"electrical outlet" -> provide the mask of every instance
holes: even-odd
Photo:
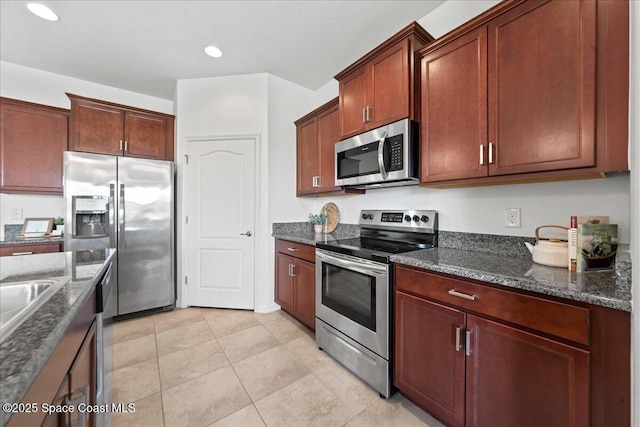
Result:
[[[506,227],[519,228],[521,227],[521,212],[520,208],[510,208],[506,210],[506,219],[505,223]]]

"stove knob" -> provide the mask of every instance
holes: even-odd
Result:
[[[425,215],[422,215],[421,217],[421,221],[426,223],[427,222],[429,221],[429,217]]]
[[[362,214],[362,219],[365,220],[368,218],[368,214]]]
[[[407,215],[405,215],[404,218],[405,221],[410,222],[411,220],[411,216]]]
[[[373,214],[369,214],[368,217],[368,219],[372,220],[374,219],[374,215]]]
[[[420,222],[420,217],[416,215],[413,216],[413,221],[416,222]]]

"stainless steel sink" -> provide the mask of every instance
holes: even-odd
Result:
[[[4,341],[9,335],[57,291],[61,287],[69,281],[70,277],[64,276],[45,279],[20,282],[12,282],[0,284],[0,342]]]

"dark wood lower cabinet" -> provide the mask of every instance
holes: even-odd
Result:
[[[601,427],[630,425],[630,316],[627,312],[524,292],[404,266],[395,265],[395,337],[394,384],[401,393],[449,426],[485,427],[540,426],[596,426]],[[563,325],[571,323],[571,330],[581,333],[570,334],[563,328],[552,328],[552,324]]]
[[[456,328],[464,326],[465,317],[464,312],[397,291],[395,297],[396,328],[395,339],[396,362],[394,368],[395,385],[407,396],[443,421],[452,426],[464,426],[464,384],[465,362],[464,350],[456,347],[455,338]]]
[[[29,244],[5,245],[0,246],[0,256],[10,256],[25,255],[46,253],[61,252],[63,244],[62,242],[51,242],[53,243]]]
[[[315,330],[315,250],[313,246],[282,240],[276,240],[275,300],[283,309],[312,330]]]
[[[466,333],[470,333],[470,348],[466,363],[466,426],[510,427],[515,426],[589,426],[589,352],[472,315],[467,315]]]

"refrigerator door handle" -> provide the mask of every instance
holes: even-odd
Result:
[[[115,225],[116,220],[115,201],[115,184],[110,184],[109,207],[109,222],[110,234],[109,238],[110,242],[110,248],[116,248],[116,223]]]
[[[126,246],[125,241],[125,185],[120,183],[119,202],[119,228],[118,245],[118,249],[125,249]]]

